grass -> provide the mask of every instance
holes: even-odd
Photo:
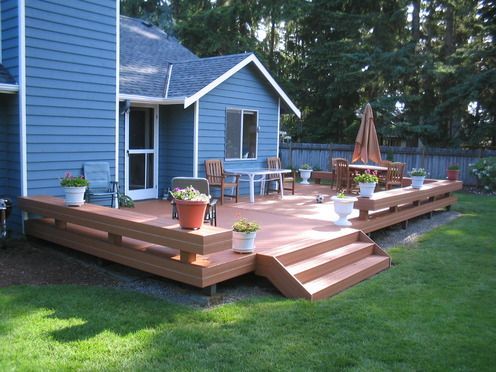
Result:
[[[397,247],[391,250],[394,266],[389,270],[330,299],[314,303],[277,297],[255,299],[203,310],[176,305],[139,294],[118,290],[89,287],[65,286],[17,286],[0,289],[0,370],[193,370],[396,370],[493,370],[496,360],[496,246],[495,242],[496,198],[461,194],[457,210],[463,213],[462,217],[427,234],[415,246]]]

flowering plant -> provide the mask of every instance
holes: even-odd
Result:
[[[412,168],[412,169],[409,174],[411,175],[409,176],[421,176],[425,177],[427,175],[427,171],[423,168]]]
[[[354,181],[357,183],[376,183],[378,182],[378,178],[375,171],[371,171],[367,170],[365,172],[354,177]]]
[[[472,167],[472,172],[477,178],[479,186],[481,186],[487,191],[491,191],[496,190],[496,157],[489,157],[481,159],[474,164],[470,164],[471,169]]]
[[[77,176],[77,177],[72,175],[71,172],[66,172],[63,178],[60,179],[60,185],[63,187],[85,187],[89,186],[89,181],[82,176]]]
[[[306,163],[302,165],[301,166],[299,169],[306,170],[312,170],[312,166]]]
[[[194,201],[199,201],[208,203],[210,200],[210,196],[205,194],[201,193],[192,186],[189,186],[185,188],[176,188],[172,191],[171,192],[172,196],[177,200]]]
[[[246,220],[245,218],[240,218],[239,220],[234,223],[232,227],[233,231],[237,232],[250,233],[255,232],[260,229],[260,225],[258,223]]]

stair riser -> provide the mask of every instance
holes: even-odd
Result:
[[[364,258],[372,254],[374,249],[373,245],[370,246],[339,257],[329,262],[324,263],[318,266],[312,268],[296,275],[295,277],[303,283],[313,280],[319,277],[341,268],[352,263]]]
[[[328,287],[312,295],[312,300],[318,300],[326,298],[336,294],[384,270],[388,269],[390,265],[388,260],[384,260],[384,261],[370,267],[362,271]]]
[[[280,262],[286,266],[290,265],[328,251],[339,248],[357,241],[359,232],[354,232],[343,236],[329,241],[321,242],[317,244],[304,247],[299,249],[276,257]]]

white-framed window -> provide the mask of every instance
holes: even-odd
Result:
[[[226,160],[243,159],[257,159],[258,135],[258,112],[254,110],[242,109],[233,109],[231,108],[226,110],[225,152],[225,156]]]

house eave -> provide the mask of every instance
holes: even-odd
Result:
[[[0,93],[13,94],[18,93],[19,91],[19,86],[16,84],[10,84],[0,83]]]
[[[127,94],[122,94],[122,92],[119,96],[120,101],[128,100],[132,102],[139,103],[155,104],[166,105],[171,105],[184,104],[185,98],[175,98],[155,97]]]

